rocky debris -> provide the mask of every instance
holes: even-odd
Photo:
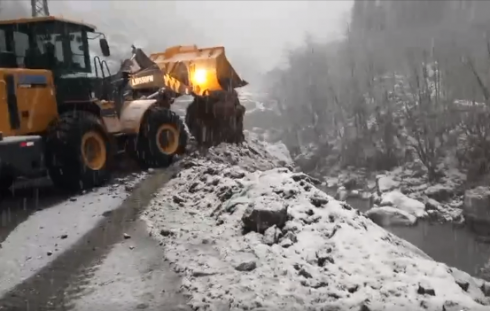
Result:
[[[263,197],[263,200],[259,200],[259,202],[254,203],[250,203],[242,217],[243,227],[246,231],[255,231],[263,234],[269,227],[274,226],[281,228],[285,225],[288,217],[287,210],[287,205],[274,199]]]
[[[400,192],[412,199],[425,203],[430,199],[438,202],[438,209],[433,208],[436,204],[431,204],[427,210],[427,215],[431,221],[460,223],[465,220],[460,211],[462,208],[463,194],[460,190],[465,180],[465,175],[457,170],[449,168],[439,168],[445,173],[436,184],[431,184],[426,181],[427,171],[423,165],[418,160],[407,163],[388,172],[376,175],[370,175],[361,170],[350,169],[347,173],[340,172],[337,177],[326,177],[324,187],[332,188],[337,187],[336,199],[340,200],[359,199],[371,200],[371,205],[375,204],[380,206],[383,194],[395,191]],[[365,181],[359,181],[356,183],[366,186],[359,191],[359,195],[346,189],[343,185],[350,178],[354,178],[353,175],[357,175],[357,181],[365,177]]]
[[[123,235],[124,240],[125,239],[130,239],[131,237],[129,234],[125,233]]]
[[[490,187],[485,187],[482,186],[472,189],[466,191],[464,196],[463,213],[465,219],[473,224],[474,229],[477,229],[477,231],[481,231],[490,224]],[[483,230],[486,232],[481,232],[486,234],[489,230]]]
[[[181,161],[180,166],[185,168],[189,168],[199,164],[195,162],[209,161],[216,163],[236,165],[249,172],[252,172],[258,170],[266,170],[274,168],[278,166],[285,166],[279,163],[281,161],[275,157],[273,157],[267,149],[265,144],[259,140],[254,134],[248,131],[244,131],[246,139],[242,144],[238,145],[221,144],[217,146],[204,150],[193,150]],[[292,164],[285,164],[286,167],[291,170],[293,169]]]
[[[374,207],[369,210],[365,213],[367,217],[371,219],[375,223],[383,227],[398,226],[411,226],[417,224],[417,217],[403,210],[394,207],[388,206],[383,206],[381,207]]]
[[[225,303],[229,309],[298,310],[318,309],[331,310],[358,310],[362,304],[365,310],[417,310],[424,304],[427,310],[440,310],[449,297],[454,304],[473,310],[486,310],[490,304],[482,289],[483,282],[468,275],[455,269],[449,269],[446,265],[435,262],[413,245],[385,231],[351,207],[335,200],[318,189],[307,180],[294,178],[295,173],[285,168],[275,168],[263,171],[253,166],[254,158],[261,155],[251,152],[249,158],[235,161],[233,155],[228,158],[230,162],[194,157],[192,166],[183,170],[160,191],[145,212],[144,218],[152,230],[158,232],[163,228],[179,233],[170,235],[152,234],[163,243],[166,258],[176,270],[185,275],[181,288],[190,295],[190,305],[196,310],[212,310],[217,304]],[[421,210],[425,214],[425,203],[415,203],[407,198],[392,194],[391,207],[379,207],[385,210],[404,212],[414,218]],[[182,207],[173,207],[171,203],[176,192],[185,200]],[[234,179],[227,172],[244,170],[245,165],[247,172],[241,179]],[[195,271],[206,271],[206,277],[195,277]],[[460,286],[469,283],[467,292]],[[203,238],[213,243],[202,243]],[[162,204],[170,207],[163,211]],[[389,201],[385,193],[382,199]],[[251,230],[242,231],[244,226]]]

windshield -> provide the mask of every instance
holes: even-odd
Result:
[[[58,25],[54,24],[43,24],[30,24],[19,26],[13,26],[11,25],[0,28],[0,66],[10,68],[14,68],[47,69],[63,73],[91,72],[86,32],[74,26],[63,24]]]

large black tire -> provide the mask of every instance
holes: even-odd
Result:
[[[157,106],[152,106],[146,113],[141,124],[140,133],[136,142],[136,156],[139,163],[143,168],[151,168],[166,167],[170,165],[175,155],[183,154],[187,145],[188,139],[188,134],[180,117],[174,112],[166,108]],[[168,140],[162,141],[163,134]],[[163,148],[168,146],[168,149]]]
[[[99,118],[92,113],[80,111],[73,111],[62,115],[58,121],[50,127],[45,139],[46,147],[46,163],[50,177],[56,187],[70,191],[75,191],[87,189],[103,185],[110,179],[110,170],[113,158],[113,154],[108,135]],[[97,165],[94,165],[85,155],[86,146],[82,146],[82,144],[87,144],[87,137],[91,137],[91,143],[101,148],[99,154]]]

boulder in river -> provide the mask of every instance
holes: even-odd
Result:
[[[434,185],[429,187],[425,190],[425,194],[430,198],[440,202],[449,200],[453,194],[453,189],[443,185]]]
[[[426,216],[427,214],[425,211],[425,204],[417,200],[410,198],[404,194],[399,191],[391,191],[382,195],[380,205],[383,206],[391,206],[404,211],[418,218]]]
[[[392,178],[394,177],[383,175],[378,175],[376,178],[376,187],[378,195],[380,195],[384,193],[395,189],[399,187],[400,183],[397,181]]]
[[[408,226],[415,225],[417,221],[417,217],[409,213],[391,206],[383,206],[381,207],[374,207],[367,211],[365,215],[378,225],[383,227],[394,226]]]
[[[478,225],[479,224],[490,224],[490,187],[481,186],[476,188],[472,189],[466,191],[464,196],[463,213],[465,219],[471,223]]]

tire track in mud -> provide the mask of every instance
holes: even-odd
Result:
[[[124,239],[124,233],[130,230],[138,218],[139,214],[148,204],[156,191],[171,179],[172,175],[178,170],[173,166],[165,170],[158,170],[137,185],[130,196],[116,209],[111,212],[69,249],[63,253],[33,276],[25,280],[0,298],[0,310],[16,311],[55,310],[67,310],[72,309],[71,301],[81,294],[98,268],[99,264],[106,258],[113,246],[120,242]]]

